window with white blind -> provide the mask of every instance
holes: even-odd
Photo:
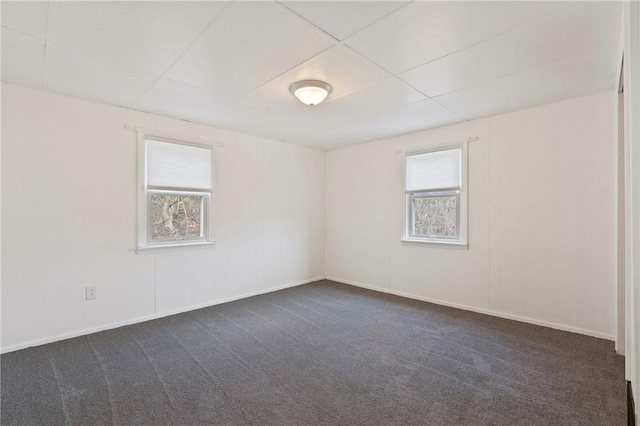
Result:
[[[466,232],[466,158],[465,146],[461,144],[437,149],[407,153],[405,161],[405,185],[407,209],[406,222],[406,240],[413,241],[466,245],[467,241]]]
[[[211,146],[147,135],[139,133],[139,186],[140,190],[138,212],[139,217],[138,242],[138,250],[212,244],[211,203],[213,188],[213,159]]]

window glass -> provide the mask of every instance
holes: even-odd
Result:
[[[150,222],[151,240],[172,240],[179,239],[200,238],[204,235],[203,228],[202,218],[203,212],[203,196],[187,195],[161,194],[152,194],[150,197]]]
[[[413,235],[418,237],[435,238],[446,238],[453,239],[458,237],[458,196],[433,196],[431,197],[421,197],[413,199]]]

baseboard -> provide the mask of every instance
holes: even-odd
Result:
[[[223,299],[220,299],[186,307],[158,313],[146,316],[104,325],[84,329],[72,332],[44,338],[4,347],[0,351],[2,354],[59,341],[125,326],[148,321],[165,317],[220,304],[281,290],[325,279],[324,275],[309,279],[257,291],[247,293]]]
[[[422,301],[455,308],[512,320],[528,323],[560,330],[572,332],[604,339],[614,341],[615,337],[614,335],[567,325],[526,317],[501,312],[462,304],[435,299],[396,291],[343,279],[337,277],[327,276],[325,279],[371,290]]]

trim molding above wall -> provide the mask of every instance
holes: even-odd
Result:
[[[380,292],[436,304],[498,317],[522,322],[551,328],[559,330],[572,332],[608,340],[614,341],[616,336],[599,332],[566,325],[505,313],[488,309],[479,308],[466,305],[429,298],[391,290],[330,276],[325,279],[337,282]]]
[[[174,310],[167,311],[133,319],[104,325],[73,332],[35,340],[19,344],[1,348],[0,353],[6,353],[63,340],[130,325],[194,310],[230,302],[237,300],[255,296],[289,288],[318,281],[325,279],[324,275],[312,278],[266,289],[247,293],[237,296],[211,301]]]

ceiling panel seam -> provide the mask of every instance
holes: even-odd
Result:
[[[215,23],[228,9],[234,2],[236,0],[231,0],[212,20],[185,48],[175,59],[155,80],[135,101],[135,105],[136,104],[143,99],[148,92],[160,79],[165,78],[164,76],[186,53]],[[177,83],[186,84],[181,82]],[[201,90],[201,88],[197,88]]]
[[[568,5],[563,8],[539,17],[530,21],[487,38],[471,44],[460,49],[450,52],[444,55],[430,60],[394,74],[398,76],[402,74],[407,73],[428,64],[462,52],[503,36],[521,29],[539,22],[540,21],[554,15],[565,12],[567,8],[576,7],[576,5]]]

